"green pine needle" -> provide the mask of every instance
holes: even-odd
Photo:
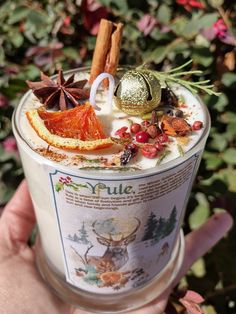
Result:
[[[212,84],[207,84],[211,82],[209,81],[211,80],[206,80],[195,82],[187,80],[182,79],[181,76],[191,75],[194,74],[199,74],[197,75],[203,74],[203,72],[199,70],[187,71],[179,71],[185,68],[190,64],[192,63],[192,59],[180,66],[165,72],[160,72],[152,70],[148,70],[150,71],[154,74],[156,78],[160,80],[161,84],[166,85],[166,81],[168,83],[175,83],[183,86],[195,94],[198,93],[199,90],[211,95],[219,96],[222,93],[216,92],[213,89],[214,85]],[[141,66],[139,69],[143,69],[145,67]]]

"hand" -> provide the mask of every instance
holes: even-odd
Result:
[[[24,180],[16,192],[12,199],[7,205],[0,220],[0,307],[2,313],[13,314],[23,313],[28,314],[86,314],[86,312],[76,309],[60,300],[52,293],[44,283],[37,271],[35,264],[35,251],[26,244],[35,223],[35,217],[26,182]],[[129,314],[163,314],[171,289],[177,284],[179,280],[189,269],[196,259],[203,255],[222,238],[232,225],[232,218],[227,212],[219,214],[215,214],[202,226],[197,230],[192,232],[185,237],[186,244],[184,262],[180,271],[172,287],[161,296],[150,304],[138,310],[130,312]]]

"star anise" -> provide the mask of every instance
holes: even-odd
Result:
[[[57,108],[63,111],[69,108],[79,106],[79,101],[89,99],[89,90],[84,87],[88,80],[82,80],[74,82],[74,74],[70,76],[66,81],[61,70],[59,71],[56,82],[49,77],[43,73],[41,73],[41,82],[36,82],[26,81],[28,85],[32,90],[34,94],[46,108]]]

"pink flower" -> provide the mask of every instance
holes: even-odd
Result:
[[[149,35],[157,24],[157,20],[155,18],[148,14],[145,14],[139,21],[137,24],[138,29],[146,36]]]
[[[108,10],[103,6],[95,0],[84,0],[82,3],[81,7],[83,23],[85,28],[90,34],[95,35],[98,33],[99,26],[101,18],[105,18],[105,20],[108,16]]]
[[[194,8],[200,9],[204,9],[204,4],[197,0],[176,0],[176,3],[184,7],[187,11],[191,11]]]
[[[5,151],[8,152],[13,152],[17,151],[17,146],[15,138],[12,136],[11,136],[7,138],[3,141],[3,146]]]
[[[236,39],[233,34],[227,27],[223,20],[224,19],[219,19],[210,27],[208,27],[202,30],[201,32],[204,37],[208,40],[211,41],[216,38],[225,43],[225,44],[234,45],[236,44]]]
[[[4,95],[0,93],[0,108],[7,107],[9,104],[8,100]]]
[[[226,35],[228,30],[227,27],[224,22],[223,19],[219,19],[214,23],[213,27],[216,37],[218,37],[220,39],[225,38]]]

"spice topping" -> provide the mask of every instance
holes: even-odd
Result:
[[[58,74],[56,82],[46,75],[41,72],[41,82],[36,82],[26,81],[28,85],[32,90],[34,94],[47,109],[54,108],[63,111],[70,108],[75,107],[79,104],[79,101],[83,101],[89,98],[89,89],[83,89],[88,80],[82,80],[74,82],[74,75],[72,75],[66,80],[63,75],[63,73],[60,69]]]

